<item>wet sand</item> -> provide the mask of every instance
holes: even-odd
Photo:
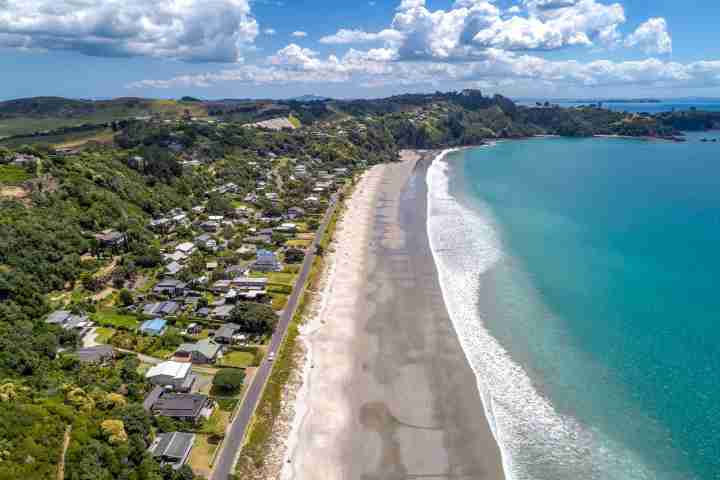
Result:
[[[419,155],[404,151],[404,162],[373,167],[357,186],[338,229],[318,310],[302,331],[307,353],[303,385],[298,394],[286,462],[281,475],[283,479],[329,480],[334,479],[503,479],[500,453],[485,417],[474,374],[467,362],[445,308],[426,231],[426,198],[425,171],[434,154]]]

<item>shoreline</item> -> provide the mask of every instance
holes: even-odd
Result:
[[[272,477],[287,480],[321,478],[403,478],[416,475],[432,477],[458,476],[494,480],[504,478],[500,451],[487,420],[475,379],[447,313],[427,235],[427,195],[425,173],[440,151],[402,151],[402,162],[377,166],[365,173],[348,200],[326,259],[326,267],[306,321],[300,330],[301,364],[290,392],[285,426],[286,442],[280,441],[275,459],[282,458],[281,471]]]

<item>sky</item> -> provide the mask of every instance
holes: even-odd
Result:
[[[720,42],[716,41],[720,4],[715,0],[159,0],[0,0],[0,99],[47,95],[86,98],[132,96],[172,98],[188,95],[206,99],[229,98],[283,98],[311,94],[341,98],[381,97],[400,93],[458,90],[471,87],[516,98],[720,97]]]

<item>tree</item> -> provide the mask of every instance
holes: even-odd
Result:
[[[239,325],[243,331],[253,334],[262,335],[272,333],[278,320],[277,314],[267,305],[251,302],[240,302],[232,311],[230,315],[230,321]]]
[[[301,263],[303,260],[305,255],[303,250],[295,248],[290,248],[285,252],[284,259],[286,263]]]
[[[129,306],[133,304],[134,300],[132,293],[127,289],[121,289],[118,295],[118,300],[122,306]]]
[[[241,387],[244,381],[245,375],[243,371],[239,369],[229,368],[223,368],[217,373],[213,379],[213,386],[218,389],[226,393],[235,392]]]

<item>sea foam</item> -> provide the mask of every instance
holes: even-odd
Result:
[[[478,310],[483,279],[505,259],[499,234],[490,211],[482,206],[470,208],[458,201],[450,191],[450,166],[445,158],[453,150],[446,150],[435,159],[427,173],[428,195],[427,226],[430,244],[438,273],[444,300],[466,356],[477,378],[477,384],[485,413],[500,449],[506,478],[514,480],[539,480],[632,478],[637,479],[654,478],[652,474],[633,453],[626,450],[604,434],[579,424],[574,418],[558,413],[551,403],[537,391],[528,375],[486,328]]]

